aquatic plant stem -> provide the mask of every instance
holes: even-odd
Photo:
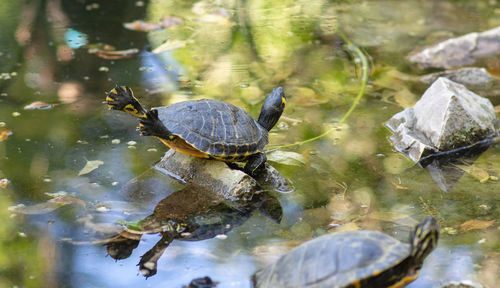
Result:
[[[361,78],[362,81],[360,90],[349,109],[340,120],[337,124],[342,124],[347,119],[357,106],[359,102],[364,94],[366,86],[368,81],[369,67],[368,61],[366,56],[361,49],[352,43],[337,26],[337,34],[343,39],[346,44],[347,49],[358,58],[360,59],[361,65],[361,69],[362,73]],[[338,127],[333,127],[319,135],[305,140],[289,144],[276,146],[272,147],[267,152],[273,151],[278,149],[290,147],[295,146],[299,146],[319,139],[327,135],[336,129]]]

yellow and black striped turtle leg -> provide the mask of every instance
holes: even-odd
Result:
[[[133,92],[129,87],[123,86],[117,86],[107,93],[106,98],[106,104],[108,105],[109,109],[118,110],[140,118],[145,117],[146,111],[141,105],[135,97],[134,98]]]
[[[158,111],[155,109],[151,109],[153,110],[148,111],[143,118],[141,118],[139,125],[137,128],[141,135],[146,136],[152,136],[168,140],[172,140],[172,134],[164,125],[158,117]]]
[[[259,171],[265,167],[265,163],[267,160],[267,158],[265,154],[261,152],[253,155],[249,157],[244,169],[245,172],[250,175],[254,175],[259,172]]]

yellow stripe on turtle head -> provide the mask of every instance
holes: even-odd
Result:
[[[281,98],[283,99],[281,99],[283,104],[286,105],[286,99],[283,95]]]

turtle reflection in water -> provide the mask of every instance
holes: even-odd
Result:
[[[283,112],[286,102],[286,98],[282,87],[275,88],[266,99],[262,106],[258,121],[244,110],[229,103],[207,99],[192,101],[186,101],[166,106],[154,108],[148,111],[142,107],[129,87],[122,86],[113,88],[107,95],[106,102],[110,109],[118,110],[140,118],[140,123],[138,129],[142,135],[156,137],[169,147],[179,152],[202,158],[215,159],[228,162],[237,161],[246,161],[245,172],[252,175],[266,162],[266,157],[263,151],[264,147],[268,142],[268,133],[275,125]]]
[[[189,185],[171,194],[156,205],[153,214],[138,222],[139,230],[125,229],[120,233],[108,239],[107,247],[108,255],[117,260],[128,258],[138,245],[143,234],[160,233],[162,237],[154,246],[142,256],[138,265],[141,273],[147,278],[157,273],[157,262],[171,242],[176,239],[184,241],[198,241],[212,238],[220,234],[224,234],[247,221],[257,208],[265,216],[275,222],[280,222],[282,215],[282,209],[278,200],[266,193],[255,194],[251,201],[242,201],[238,203],[230,201],[218,201],[208,195],[214,191],[202,187]]]
[[[354,231],[333,233],[316,238],[299,246],[283,256],[276,262],[254,274],[252,279],[254,287],[258,288],[273,287],[287,288],[292,287],[311,287],[320,288],[343,287],[402,287],[416,279],[425,258],[437,245],[439,233],[439,227],[434,217],[427,217],[410,233],[410,244],[405,244],[383,233],[374,231]]]

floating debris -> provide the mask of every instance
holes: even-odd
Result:
[[[2,178],[4,179],[0,179],[0,188],[4,189],[7,188],[10,182],[11,181],[6,178]]]
[[[223,240],[227,239],[228,236],[224,234],[219,234],[215,236],[216,239]]]
[[[285,165],[298,166],[302,166],[306,164],[306,160],[304,156],[301,154],[294,152],[276,150],[266,155],[268,160],[269,161]]]
[[[12,135],[12,131],[8,129],[0,127],[0,142],[4,141],[5,140],[11,135]]]
[[[473,219],[474,220],[469,220],[465,222],[460,225],[460,229],[464,231],[477,230],[483,230],[491,226],[496,221],[494,220],[487,221],[483,220],[479,220]]]
[[[105,206],[100,206],[96,208],[96,211],[101,213],[105,213],[110,211],[110,208],[109,208]]]
[[[87,51],[91,54],[95,54],[98,57],[103,59],[112,60],[122,59],[126,58],[130,58],[134,56],[139,53],[139,49],[135,48],[128,49],[124,50],[104,50],[96,48],[94,49],[90,49]]]
[[[157,54],[162,52],[175,50],[181,48],[182,48],[186,45],[186,41],[178,40],[168,40],[168,41],[163,44],[162,44],[153,50],[152,51],[152,52]]]
[[[122,24],[127,29],[135,31],[146,32],[173,27],[181,25],[184,22],[181,18],[169,16],[165,16],[161,21],[155,23],[138,20],[131,22]]]
[[[11,79],[11,75],[8,73],[0,73],[0,80],[7,80]]]
[[[21,113],[19,112],[13,112],[12,115],[13,117],[17,117],[21,116]]]
[[[82,168],[78,174],[78,176],[84,175],[89,173],[95,170],[100,166],[104,164],[104,162],[99,160],[94,160],[92,161],[87,161],[86,165]]]
[[[99,67],[98,71],[101,72],[108,72],[109,70],[109,68],[105,66],[100,66],[102,67]]]
[[[132,146],[137,144],[137,142],[135,141],[129,141],[128,140],[127,145]]]
[[[68,194],[68,192],[64,191],[59,191],[54,193],[46,192],[44,194],[52,198],[54,198],[62,196],[67,196]]]
[[[110,142],[113,144],[120,144],[121,140],[120,142],[120,139],[114,139]]]
[[[26,106],[25,105],[24,110],[33,110],[38,109],[43,110],[50,109],[58,105],[59,104],[50,104],[40,101],[36,101]]]

